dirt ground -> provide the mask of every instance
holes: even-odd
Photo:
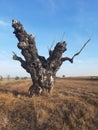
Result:
[[[82,78],[84,79],[78,78],[74,79],[70,78],[58,78],[53,89],[51,94],[48,94],[44,93],[43,95],[39,96],[35,96],[31,98],[28,95],[28,89],[29,87],[32,83],[30,79],[18,79],[20,80],[11,79],[7,80],[3,79],[0,83],[0,130],[98,130],[98,80],[94,78]]]

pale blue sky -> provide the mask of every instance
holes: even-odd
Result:
[[[12,19],[15,19],[20,21],[23,25],[26,31],[31,34],[31,33],[35,35],[36,41],[37,46],[39,54],[48,57],[48,46],[49,48],[54,40],[55,40],[54,45],[63,38],[67,43],[67,50],[64,54],[63,56],[65,56],[72,57],[74,53],[76,53],[89,38],[91,38],[91,40],[87,45],[86,47],[79,56],[74,59],[74,63],[72,64],[68,62],[65,62],[61,67],[57,74],[59,76],[65,75],[68,76],[79,76],[98,75],[98,1],[96,0],[24,0],[0,0],[0,75],[5,76],[9,75],[12,76],[29,76],[29,74],[21,67],[19,62],[12,60],[12,51],[21,56],[20,50],[17,47],[17,40],[13,33],[13,29],[11,26]],[[63,36],[64,33],[64,38]]]

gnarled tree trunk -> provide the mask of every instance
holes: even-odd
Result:
[[[30,34],[30,35],[25,31],[22,25],[19,21],[13,20],[12,21],[12,27],[14,28],[14,32],[13,32],[16,36],[19,42],[17,46],[20,50],[21,48],[21,52],[25,59],[24,61],[21,57],[18,57],[14,52],[13,59],[16,60],[20,61],[22,67],[29,73],[30,73],[33,83],[30,87],[29,89],[29,93],[32,97],[33,94],[38,94],[45,89],[49,92],[51,92],[50,91],[54,85],[56,76],[56,73],[64,61],[67,60],[73,63],[73,59],[75,55],[71,58],[66,57],[62,57],[62,55],[66,50],[66,43],[65,41],[61,42],[58,42],[54,48],[53,52],[51,49],[49,52],[49,57],[47,59],[44,57],[39,55],[37,50],[34,36]]]

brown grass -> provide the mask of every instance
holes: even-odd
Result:
[[[54,88],[52,93],[49,95],[43,94],[45,95],[39,96],[35,96],[31,98],[29,98],[28,93],[28,89],[31,84],[32,83],[30,79],[25,79],[27,80],[6,80],[0,81],[0,130],[98,130],[98,80],[85,80],[77,79],[79,80],[73,79],[57,79],[57,81]]]

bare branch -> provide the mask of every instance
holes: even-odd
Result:
[[[72,63],[73,63],[73,59],[68,57],[65,57],[61,58],[61,60],[62,62],[67,61],[71,62]]]
[[[80,54],[87,44],[91,39],[88,39],[86,42],[79,51],[80,52],[75,53],[72,58],[66,57],[64,57],[60,60],[63,62],[67,60],[72,63],[73,63],[73,61],[76,55],[77,56]]]
[[[80,54],[87,44],[89,42],[90,42],[91,39],[88,39],[84,45],[82,47],[79,52],[75,53],[72,58],[73,61],[74,57]]]
[[[13,54],[13,60],[17,60],[21,62],[21,63],[25,63],[25,62],[22,58],[17,56],[15,53],[16,52],[13,52],[14,56]]]

